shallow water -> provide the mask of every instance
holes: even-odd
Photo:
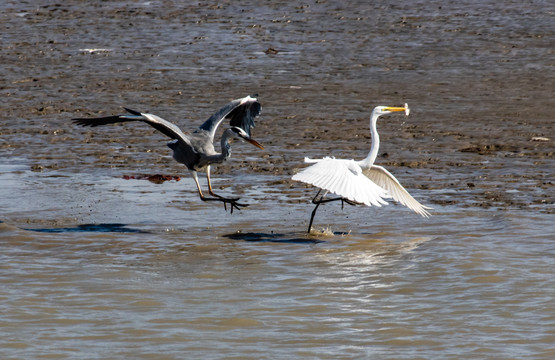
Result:
[[[354,2],[316,1],[304,4],[275,1],[184,5],[174,1],[65,3],[7,1],[0,4],[2,32],[0,159],[0,355],[1,359],[63,358],[225,358],[406,359],[515,358],[552,359],[555,355],[553,183],[555,164],[553,157],[553,5],[546,1],[515,2],[471,1],[443,2]],[[156,113],[191,130],[229,100],[258,92],[264,110],[252,133],[267,149],[263,151],[235,142],[232,159],[212,171],[216,191],[239,196],[250,206],[231,214],[220,205],[199,201],[193,182],[183,168],[172,160],[163,137],[146,127],[129,125],[90,129],[77,128],[69,121],[72,117],[119,113],[122,106]],[[412,107],[411,117],[385,117],[377,124],[382,142],[378,162],[389,169],[416,198],[435,209],[427,220],[394,203],[380,209],[327,204],[320,207],[314,223],[318,234],[306,235],[315,190],[289,180],[306,155],[364,158],[369,148],[368,117],[373,105],[399,105],[406,102]],[[160,183],[124,178],[146,174],[171,174],[182,179]]]

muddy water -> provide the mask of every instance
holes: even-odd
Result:
[[[555,358],[553,183],[555,164],[553,157],[553,3],[546,1],[345,2],[323,0],[298,3],[276,1],[206,2],[185,5],[178,1],[108,2],[5,1],[1,3],[0,150],[0,354],[2,359],[64,358],[323,358],[427,359],[464,358]],[[231,214],[218,205],[199,201],[191,178],[171,158],[163,137],[144,126],[116,126],[92,129],[75,128],[69,118],[119,113],[123,106],[156,113],[191,130],[229,100],[257,92],[264,108],[253,135],[266,146],[265,152],[239,142],[230,161],[214,170],[214,185],[222,194],[237,194],[251,206]],[[289,180],[306,155],[363,158],[369,149],[368,117],[373,105],[399,105],[407,101],[412,108],[411,117],[383,117],[378,125],[382,141],[378,162],[388,168],[422,202],[435,208],[427,221],[394,204],[381,209],[322,205],[314,222],[321,235],[305,235],[314,190]],[[158,184],[136,179],[146,174],[164,174],[183,178]]]

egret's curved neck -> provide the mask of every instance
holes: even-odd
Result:
[[[380,143],[379,136],[377,130],[377,120],[380,115],[373,111],[370,118],[371,145],[370,151],[365,159],[360,162],[360,165],[364,168],[370,168],[374,163],[377,157]]]

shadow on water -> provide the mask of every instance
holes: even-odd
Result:
[[[86,224],[78,225],[74,227],[54,228],[32,229],[25,229],[25,230],[37,232],[50,233],[80,232],[95,232],[108,233],[112,232],[117,233],[149,233],[146,231],[132,228],[128,228],[126,224],[116,223],[102,223],[100,224]]]
[[[223,235],[223,237],[234,240],[238,240],[250,242],[269,242],[282,243],[305,244],[315,244],[325,242],[322,240],[311,238],[296,237],[292,234],[274,233],[268,233],[248,232],[246,233],[238,232],[236,233]]]

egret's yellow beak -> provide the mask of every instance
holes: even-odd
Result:
[[[405,102],[404,107],[386,107],[385,111],[386,110],[392,112],[397,112],[404,111],[406,116],[407,116],[410,114],[410,110],[408,106]]]

